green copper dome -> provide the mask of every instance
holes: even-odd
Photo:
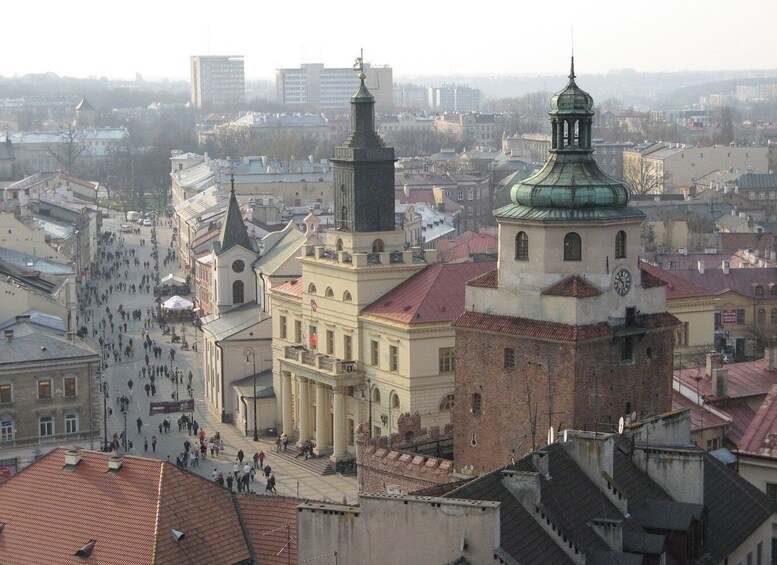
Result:
[[[569,85],[552,98],[550,116],[552,128],[550,155],[542,169],[531,177],[513,186],[511,192],[512,203],[497,212],[506,217],[530,216],[536,218],[542,216],[548,219],[561,220],[565,218],[582,217],[579,212],[584,210],[609,209],[605,216],[629,216],[642,212],[624,209],[629,202],[629,192],[623,183],[610,177],[601,170],[593,157],[592,138],[593,98],[575,85],[574,64],[572,60]],[[511,207],[524,209],[507,211]]]
[[[593,99],[589,94],[578,87],[575,82],[574,63],[573,57],[569,77],[570,80],[566,87],[562,90],[556,93],[551,99],[551,116],[582,115],[594,116],[594,108]]]

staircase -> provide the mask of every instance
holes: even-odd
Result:
[[[289,462],[299,467],[322,476],[332,475],[336,473],[334,465],[327,456],[319,457],[310,457],[306,461],[300,450],[290,444],[286,451],[277,452],[273,450],[267,452],[269,461],[277,457]]]

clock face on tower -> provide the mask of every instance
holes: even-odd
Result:
[[[245,266],[244,262],[241,260],[237,260],[232,263],[232,268],[234,272],[239,273],[243,271]]]
[[[616,272],[613,278],[613,286],[617,294],[624,297],[630,290],[632,282],[632,278],[631,274],[627,269],[623,268]]]

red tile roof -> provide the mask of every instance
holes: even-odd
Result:
[[[464,311],[465,286],[468,281],[494,268],[496,262],[475,262],[447,264],[436,263],[426,267],[365,308],[361,313],[408,324],[450,323]]]
[[[769,457],[777,457],[777,384],[772,386],[769,393],[756,414],[738,446],[741,451]]]
[[[691,424],[691,428],[693,431],[728,425],[727,421],[712,413],[708,410],[704,410],[695,402],[687,398],[678,392],[673,390],[672,393],[672,409],[675,410],[688,408],[690,410]]]
[[[499,278],[499,274],[498,269],[495,269],[478,277],[468,282],[467,286],[487,288],[498,288]]]
[[[447,262],[453,262],[458,260],[467,259],[474,254],[496,254],[498,251],[498,239],[488,234],[470,232],[466,232],[453,240],[441,240],[437,245],[437,261],[442,263]]]
[[[653,288],[666,285],[664,281],[652,275],[651,273],[647,272],[643,269],[641,269],[641,286],[646,289]]]
[[[743,296],[756,297],[755,285],[761,285],[764,290],[764,297],[768,297],[770,290],[770,284],[777,282],[777,267],[758,268],[753,267],[749,268],[731,268],[728,275],[720,269],[705,269],[704,274],[696,270],[671,270],[676,276],[703,288],[716,295],[722,294],[728,291],[733,291]]]
[[[453,326],[476,330],[519,335],[544,339],[564,341],[581,341],[613,335],[612,327],[607,322],[585,325],[574,325],[509,316],[496,315],[467,311],[453,322]],[[645,328],[673,327],[679,324],[677,318],[667,312],[640,317]]]
[[[573,275],[558,282],[543,290],[541,294],[548,296],[555,296],[585,298],[598,296],[603,293],[591,284],[587,282],[584,278],[578,275]]]
[[[65,467],[65,448],[57,448],[0,485],[0,521],[5,524],[0,540],[0,563],[48,564],[81,562],[73,554],[92,539],[97,541],[88,562],[98,564],[129,563],[242,563],[250,559],[250,553],[231,494],[227,490],[167,462],[125,455],[119,472],[108,472],[108,454],[81,450],[81,462],[69,469]],[[175,542],[171,533],[172,528],[185,533],[185,539]]]
[[[777,384],[777,370],[767,370],[767,359],[761,359],[756,361],[728,364],[724,366],[728,371],[728,397],[733,398],[762,395],[766,395],[774,384]],[[696,378],[696,369],[676,369],[673,378],[678,379],[695,391],[697,385]],[[710,399],[716,399],[712,393],[712,379],[702,371],[703,378],[698,383],[700,393]]]
[[[708,297],[713,298],[713,293],[676,275],[672,271],[668,271],[644,262],[640,262],[640,268],[642,272],[643,287],[645,284],[645,273],[654,278],[662,282],[666,285],[666,300]]]
[[[729,440],[738,446],[747,429],[755,416],[755,412],[749,407],[747,403],[743,401],[744,402],[728,403],[718,408],[726,413],[732,420],[730,428],[726,436]]]
[[[302,287],[302,278],[298,278],[277,286],[272,287],[272,292],[275,293],[285,294],[297,297],[301,297],[303,292]]]
[[[297,562],[297,507],[302,501],[298,499],[284,496],[239,495],[237,499],[246,524],[249,536],[255,550],[257,563],[283,565]]]

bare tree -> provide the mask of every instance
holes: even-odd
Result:
[[[637,161],[630,161],[624,164],[624,173],[623,171],[624,182],[632,195],[654,194],[663,192],[664,186],[669,177],[668,175],[661,175],[657,165],[640,159]]]
[[[60,137],[61,141],[53,147],[49,147],[48,152],[60,165],[63,171],[67,173],[72,173],[79,158],[86,149],[86,145],[83,138],[83,133],[77,129],[71,124],[67,129],[57,132]]]

